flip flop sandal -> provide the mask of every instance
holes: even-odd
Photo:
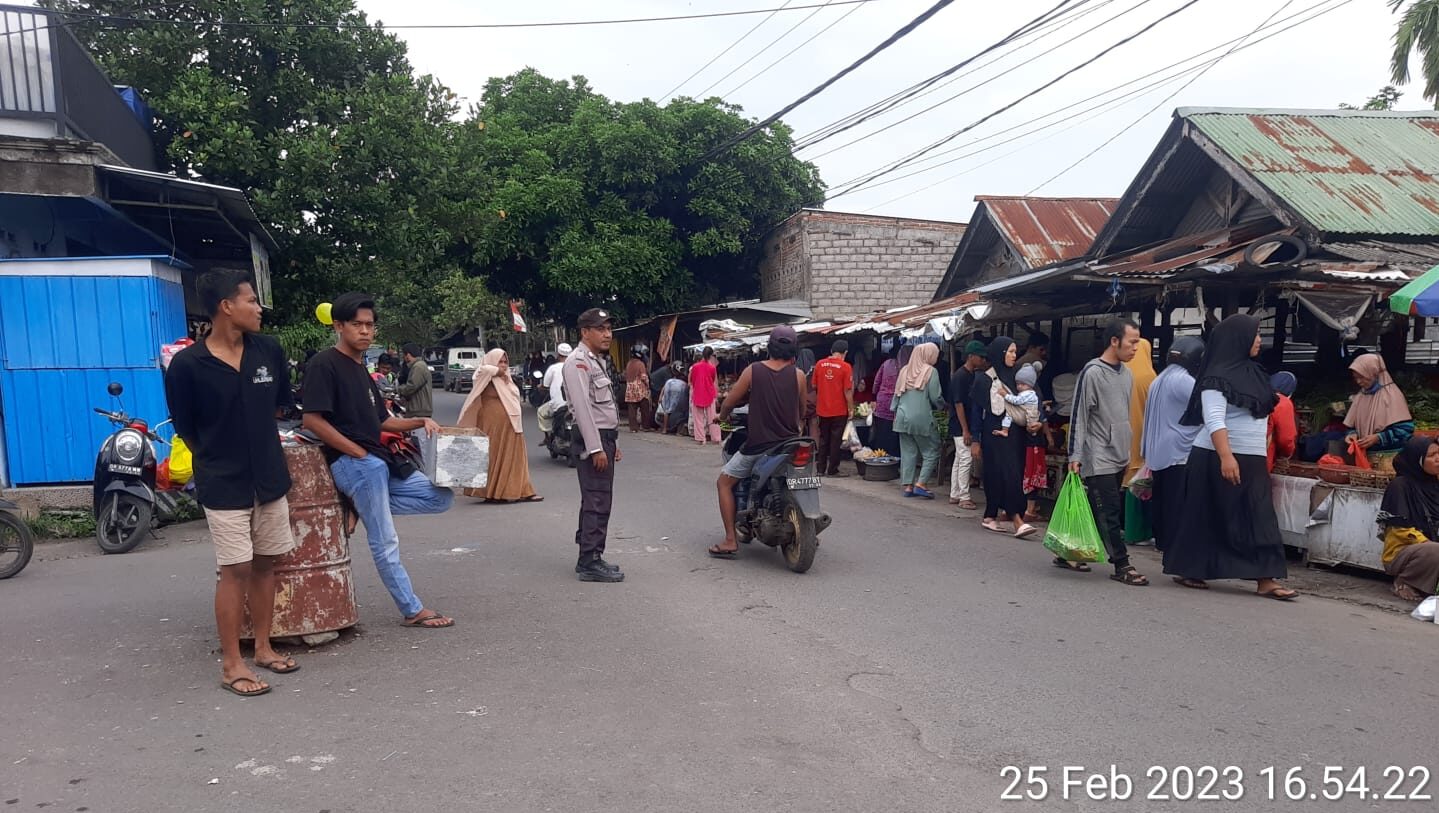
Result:
[[[1200,580],[1185,578],[1176,576],[1172,578],[1175,583],[1187,588],[1199,590],[1206,590],[1210,589],[1209,585],[1205,582]]]
[[[1038,530],[1033,526],[1028,523],[1024,524],[1018,529],[1013,534],[1016,539],[1025,539],[1033,535]]]
[[[1057,568],[1078,572],[1091,572],[1092,568],[1087,563],[1079,562],[1072,563],[1056,556],[1052,563]]]
[[[1258,596],[1280,601],[1291,601],[1297,598],[1299,595],[1298,591],[1286,588],[1278,588],[1268,591],[1255,593]],[[1287,593],[1282,596],[1281,593]]]
[[[246,677],[239,677],[231,681],[227,682],[222,681],[221,685],[223,689],[240,697],[248,698],[267,694],[271,692],[273,687],[266,685],[259,689],[254,691],[243,691],[237,688],[235,684],[245,681],[252,683],[258,686],[262,685],[257,679]]]
[[[990,521],[988,522],[982,522],[980,526],[988,531],[1005,534],[1011,533],[1002,527],[995,521]]]
[[[447,618],[435,611],[430,611],[429,613],[418,616],[412,619],[407,619],[402,622],[402,626],[410,628],[425,629],[441,629],[453,627],[455,623],[453,619]],[[443,619],[447,623],[435,624],[430,624],[424,623],[436,619]]]
[[[707,554],[712,558],[728,560],[734,560],[738,558],[738,550],[729,551],[721,549],[717,546],[713,546],[707,549]]]
[[[972,501],[966,501],[962,501],[958,503],[958,508],[965,510],[978,510],[978,505]]]
[[[907,496],[930,500],[934,499],[933,493],[926,489],[915,487],[912,492]]]
[[[278,674],[287,674],[299,671],[301,667],[299,663],[294,661],[293,657],[286,656],[276,660],[263,663],[256,661],[255,666],[272,672]]]
[[[530,503],[543,502],[545,497],[538,495],[531,495],[531,496],[519,501],[522,502],[532,502]]]

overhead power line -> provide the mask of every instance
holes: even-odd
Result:
[[[700,163],[710,160],[773,124],[787,114],[821,93],[837,82],[910,34],[946,7],[952,4],[954,0],[939,0],[926,10],[854,62],[793,102],[712,149],[700,158]]]
[[[1057,173],[1039,184],[1029,191],[1026,195],[1033,195],[1039,190],[1068,173],[1108,146],[1121,136],[1165,105],[1203,76],[1211,69],[1239,49],[1245,41],[1269,25],[1271,21],[1291,5],[1293,0],[1286,1],[1250,32],[1233,45],[1230,49],[1205,65],[1173,92],[1167,96],[1092,150]]]
[[[726,97],[733,96],[746,86],[824,34],[862,7],[855,5],[849,9],[826,26],[774,61],[726,93]]]
[[[1007,75],[1027,65],[1022,62],[947,97],[923,109],[828,150],[815,156],[811,160],[816,160],[859,143],[930,112]],[[1055,46],[1057,50],[1138,9],[1153,0],[1141,0],[1137,4],[1118,13]],[[801,145],[800,149],[817,144],[830,136],[826,136]],[[844,130],[863,123],[863,119],[831,134],[836,135]]]
[[[1030,144],[979,165],[970,167],[871,208],[877,208],[942,184],[1015,153],[1097,116],[1090,116],[1077,121],[1071,117],[1047,123],[989,145],[956,156],[870,185],[867,189],[875,189],[915,177],[1013,143],[1036,133],[1052,129],[1068,122],[1066,126]],[[1158,75],[1252,36],[1252,32],[1196,53],[1136,78],[996,132],[934,154],[931,159],[956,153],[1109,95],[1121,89]],[[1263,28],[1270,28],[1286,23],[1290,23],[1236,49],[1245,50],[1350,4],[1355,0],[1322,0]],[[1073,115],[1081,116],[1115,106],[1128,99],[1141,97],[1210,65],[1214,60],[1192,65],[1173,74],[1079,111]],[[830,200],[840,197],[834,194]]]
[[[509,29],[611,25],[678,21],[732,17],[868,3],[877,0],[830,0],[832,2],[731,11],[653,17],[507,23],[455,23],[433,24],[329,23],[313,23],[278,21],[189,20],[62,11],[48,11],[37,9],[37,13],[57,14],[76,19],[119,23],[164,24],[179,26],[202,26],[216,28],[238,28],[355,29],[381,27],[387,30],[440,30]]]
[[[1160,24],[1197,4],[1201,0],[1188,0],[1186,3],[1162,16],[1134,33],[1123,38],[1102,50],[1093,56],[1038,87],[993,111],[964,127],[904,158],[845,183],[843,187],[835,196],[852,193],[918,160],[939,147],[949,143],[960,136],[1028,100],[1146,33]]]
[[[874,104],[864,110],[846,117],[821,129],[818,134],[807,137],[798,146],[802,148],[811,146],[885,112],[913,96],[989,53],[1002,48],[1035,30],[1042,25],[1061,16],[1060,12],[1075,0],[1061,0],[1059,4],[1007,34],[999,40],[944,71],[933,75],[880,102]],[[1092,0],[1080,0],[1081,7]]]
[[[696,96],[702,97],[715,87],[725,81],[776,45],[823,10],[830,3],[825,3],[814,9],[800,20],[764,46],[760,50],[700,91]]]
[[[794,0],[787,0],[784,4],[771,12],[747,31],[740,37],[694,72],[661,96],[661,100],[671,96],[743,42],[787,6]]]

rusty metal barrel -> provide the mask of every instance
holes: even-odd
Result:
[[[348,540],[343,534],[343,512],[330,470],[320,447],[287,445],[284,450],[293,485],[288,494],[289,516],[296,547],[276,562],[276,590],[272,637],[300,636],[340,630],[353,626],[358,620]],[[247,612],[241,636],[250,639],[253,634]]]

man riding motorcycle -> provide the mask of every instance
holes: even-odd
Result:
[[[545,448],[553,436],[553,427],[552,418],[555,410],[565,405],[566,401],[563,389],[563,370],[564,362],[573,349],[569,343],[561,343],[557,349],[558,360],[549,366],[543,376],[542,385],[549,393],[548,400],[537,409],[538,425],[544,434],[539,445]]]
[[[795,366],[798,341],[796,332],[789,325],[780,325],[771,332],[768,342],[769,359],[750,365],[740,376],[723,403],[719,417],[721,422],[727,421],[731,412],[743,403],[749,405],[747,442],[725,465],[717,481],[718,500],[725,532],[725,541],[708,549],[709,556],[731,560],[737,553],[735,484],[750,477],[763,451],[781,441],[799,436],[806,399],[807,382],[805,374]]]

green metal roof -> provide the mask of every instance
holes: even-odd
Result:
[[[1439,236],[1439,112],[1302,111],[1187,108],[1177,112],[1307,222],[1324,234]]]

